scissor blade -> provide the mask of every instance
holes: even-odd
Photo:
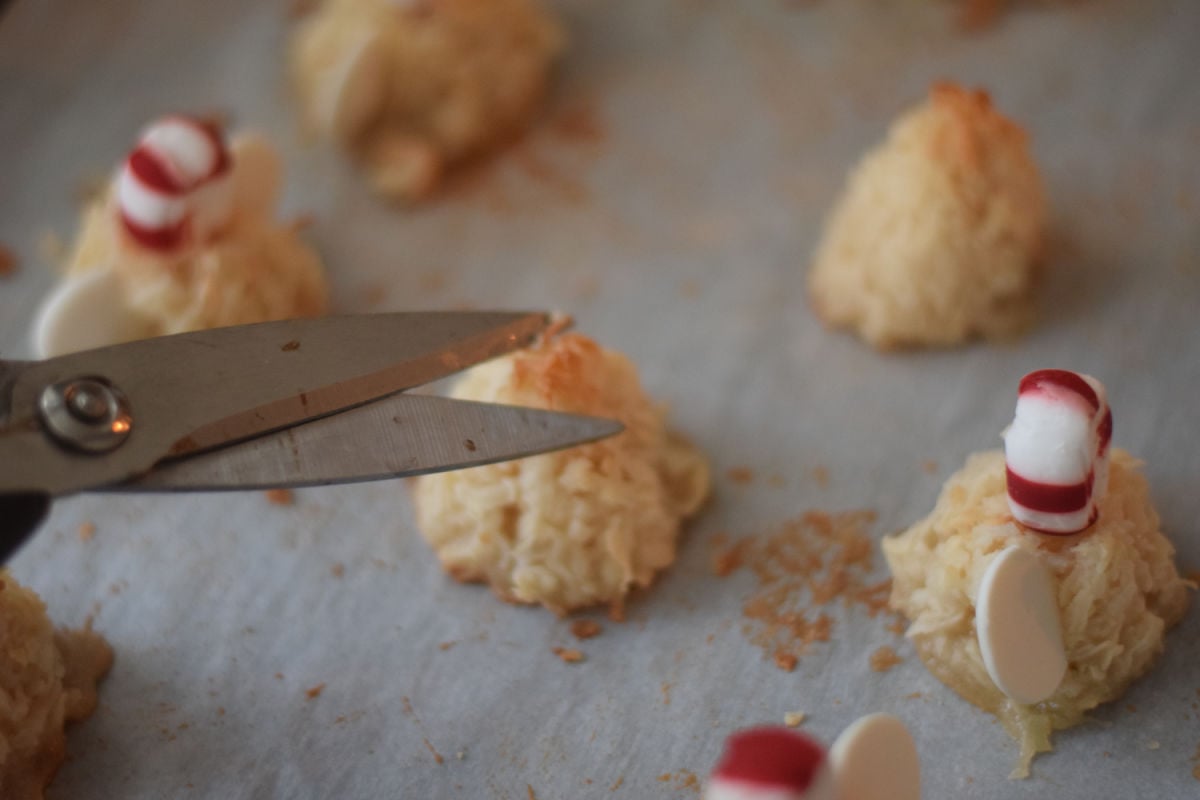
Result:
[[[620,432],[624,426],[612,420],[521,407],[505,406],[420,395],[396,395],[346,412],[213,451],[162,464],[138,479],[111,487],[115,491],[190,491],[279,488],[367,481],[466,468],[533,455],[594,441]]]
[[[9,476],[0,464],[0,488],[31,488],[61,494],[118,482],[146,471],[165,456],[199,452],[313,419],[441,378],[479,362],[528,345],[551,323],[544,313],[429,312],[362,315],[278,322],[211,330],[128,343],[25,365],[13,388],[13,414],[24,414],[16,433],[32,422],[38,394],[48,384],[83,375],[101,375],[122,389],[129,398],[134,418],[131,439],[101,460],[57,450],[37,436],[0,437],[0,443],[17,459]]]

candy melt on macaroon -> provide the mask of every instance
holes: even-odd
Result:
[[[547,87],[552,64],[564,47],[564,32],[536,0],[326,0],[296,29],[291,46],[290,69],[305,122],[317,135],[335,142],[355,157],[380,195],[409,202],[428,194],[447,167],[489,149],[518,133],[536,112]]]
[[[883,550],[893,575],[892,605],[911,621],[907,633],[929,671],[967,700],[997,716],[1022,749],[1012,777],[1026,777],[1034,754],[1050,750],[1052,731],[1077,725],[1093,707],[1119,698],[1131,683],[1151,668],[1163,650],[1166,632],[1187,611],[1189,583],[1181,578],[1174,562],[1175,549],[1163,532],[1138,461],[1126,452],[1110,446],[1112,419],[1103,385],[1090,377],[1060,370],[1042,370],[1021,381],[1016,419],[1005,435],[1006,451],[976,453],[947,481],[931,514],[904,532],[884,539]]]
[[[739,731],[728,738],[722,755],[705,786],[704,800],[920,800],[920,769],[915,744],[902,722],[888,714],[872,714],[855,722],[838,737],[829,754],[818,740],[787,728],[767,726]]]
[[[119,168],[108,190],[84,210],[81,232],[68,260],[65,277],[42,304],[34,324],[33,343],[38,356],[45,357],[146,337],[206,328],[323,314],[327,305],[327,288],[323,268],[314,250],[301,239],[295,226],[274,219],[282,169],[274,149],[258,135],[242,135],[227,143],[218,125],[201,119],[172,114],[149,125]]]

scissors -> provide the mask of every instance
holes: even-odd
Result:
[[[262,323],[147,339],[39,361],[0,361],[0,565],[37,530],[53,499],[90,491],[121,492],[217,491],[297,487],[375,480],[465,468],[518,458],[598,440],[624,429],[614,420],[404,392],[532,343],[554,323],[547,313],[421,312],[360,315]]]

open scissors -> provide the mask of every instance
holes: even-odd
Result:
[[[281,488],[373,480],[464,468],[517,458],[597,440],[623,430],[618,421],[402,392],[531,344],[552,324],[551,316],[542,313],[432,312],[379,314],[264,323],[153,338],[34,362],[0,361],[0,565],[41,524],[52,499],[86,491],[150,492]]]

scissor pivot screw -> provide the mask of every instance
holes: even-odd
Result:
[[[59,442],[87,452],[100,453],[111,451],[124,442],[132,431],[132,417],[128,399],[120,389],[101,378],[81,377],[45,387],[39,400],[39,410],[46,429]]]

